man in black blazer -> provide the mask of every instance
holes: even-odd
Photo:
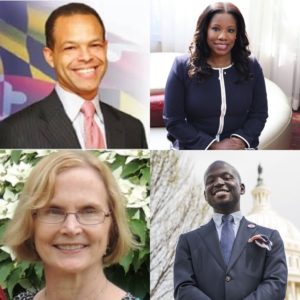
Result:
[[[92,101],[96,109],[94,120],[98,125],[104,138],[105,148],[125,148],[129,149],[138,148],[147,148],[147,144],[143,125],[139,120],[112,107],[99,101],[98,89],[101,81],[107,69],[107,42],[105,38],[105,27],[100,17],[95,10],[85,4],[71,3],[58,8],[51,13],[45,25],[46,43],[43,53],[46,61],[55,70],[57,81],[55,88],[49,96],[44,99],[9,117],[0,123],[0,148],[84,148],[84,118],[81,110],[82,104],[86,101]]]
[[[240,175],[234,167],[222,161],[217,161],[209,166],[204,177],[205,190],[204,194],[206,199],[214,211],[213,219],[207,224],[193,231],[181,235],[177,246],[174,267],[174,295],[176,300],[284,300],[287,282],[287,268],[283,242],[278,232],[252,223],[245,219],[240,212],[240,197],[245,191],[245,186],[241,182]],[[225,224],[227,218],[231,219],[230,225]],[[232,244],[229,242],[233,236]]]

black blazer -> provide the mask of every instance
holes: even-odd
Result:
[[[71,122],[67,116],[55,90],[49,96],[0,122],[0,148],[44,148],[42,149],[51,148],[55,149],[64,148],[81,148],[74,129]],[[103,114],[106,134],[107,149],[138,149],[147,148],[147,144],[143,125],[139,120],[104,103],[100,102],[100,106]]]
[[[187,233],[180,236],[176,251],[174,267],[174,295],[176,300],[284,300],[287,281],[287,268],[283,242],[278,232],[258,225],[253,226],[249,221],[243,218],[240,223],[239,229],[234,244],[230,260],[227,269],[221,253],[217,231],[213,220],[198,229]],[[248,239],[257,234],[264,234],[274,243],[271,252],[252,243],[248,243]]]

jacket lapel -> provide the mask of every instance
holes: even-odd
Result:
[[[243,217],[240,222],[239,228],[234,243],[231,255],[228,266],[228,270],[233,267],[233,266],[239,257],[246,246],[248,242],[248,239],[256,233],[257,228],[255,224],[251,223]],[[249,226],[247,225],[252,224]]]
[[[124,130],[122,123],[119,116],[118,115],[110,106],[100,101],[100,105],[104,120],[106,137],[107,148],[123,148],[126,143],[125,139]],[[119,145],[123,145],[123,147],[121,146]]]
[[[210,219],[212,220],[201,228],[203,229],[199,232],[207,248],[209,253],[213,256],[220,266],[225,270],[226,270],[226,266],[220,249],[220,245],[216,228],[213,219]]]
[[[81,148],[77,137],[74,129],[71,122],[67,116],[55,90],[45,99],[41,101],[42,108],[40,112],[41,127],[40,129],[43,135],[48,142],[51,148]]]

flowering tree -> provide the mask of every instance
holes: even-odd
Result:
[[[100,160],[105,161],[110,167],[127,201],[127,209],[129,220],[129,225],[131,230],[141,245],[138,250],[130,251],[127,256],[123,258],[120,264],[112,266],[106,269],[106,273],[109,279],[124,289],[132,292],[132,294],[144,299],[149,299],[149,229],[150,225],[149,220],[150,216],[149,205],[149,186],[150,174],[149,151],[143,150],[126,150],[122,151],[92,151],[94,155],[98,156]],[[20,193],[29,174],[34,165],[43,157],[54,151],[52,150],[0,150],[0,238],[2,237],[7,224],[12,217],[19,198]],[[3,245],[0,249],[0,285],[6,289],[9,298],[12,298],[23,289],[32,290],[41,288],[44,282],[43,273],[43,268],[41,262],[33,263],[25,261],[17,262],[8,248]]]

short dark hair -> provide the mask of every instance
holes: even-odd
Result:
[[[232,165],[226,162],[227,161],[218,160],[216,161],[215,161],[208,166],[204,174],[204,179],[207,175],[207,173],[210,169],[211,168],[216,165],[222,165],[227,166],[231,168],[235,175],[238,179],[241,184],[241,177],[239,173],[236,168]]]
[[[98,13],[94,9],[89,6],[82,3],[70,3],[65,5],[64,5],[57,8],[50,14],[45,24],[45,26],[46,46],[51,49],[53,49],[54,45],[54,31],[55,23],[58,18],[62,16],[70,16],[78,14],[87,15],[92,15],[96,17],[103,30],[103,38],[105,41],[105,33],[106,33],[104,24],[101,18]]]
[[[190,59],[188,67],[188,73],[190,78],[196,78],[202,81],[204,80],[212,74],[212,68],[208,65],[207,60],[210,54],[210,49],[207,43],[207,32],[209,24],[215,14],[222,13],[227,13],[233,16],[237,25],[237,37],[233,48],[231,51],[232,55],[232,59],[237,69],[242,76],[241,81],[247,80],[252,77],[249,70],[249,57],[251,53],[248,47],[249,45],[244,18],[239,9],[234,4],[227,2],[218,2],[208,6],[199,17],[197,22],[196,29],[192,42],[189,48],[190,54]]]

